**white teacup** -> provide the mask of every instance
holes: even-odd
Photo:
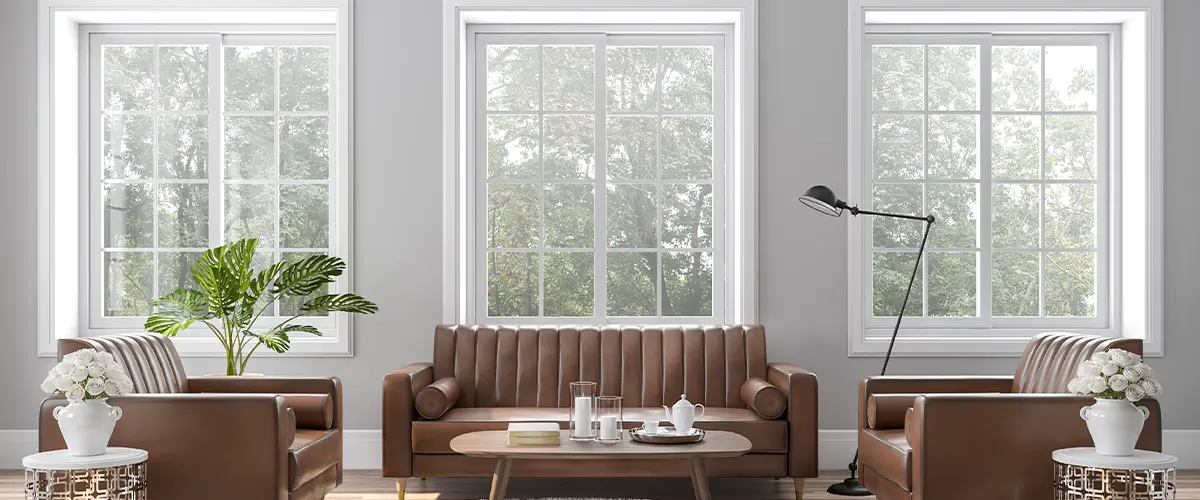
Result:
[[[659,431],[659,421],[644,421],[642,425],[644,432],[648,434],[657,434]]]

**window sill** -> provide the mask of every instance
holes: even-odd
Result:
[[[1020,357],[1031,338],[1037,334],[1054,329],[1036,330],[985,330],[948,336],[947,330],[903,330],[897,339],[892,353],[892,357]],[[848,357],[882,357],[887,354],[891,331],[884,332],[872,329],[851,336],[848,346]],[[1147,357],[1163,357],[1162,341],[1144,340],[1143,355]],[[1117,337],[1121,336],[1108,329],[1065,329],[1072,332]]]

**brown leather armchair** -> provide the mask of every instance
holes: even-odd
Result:
[[[110,445],[148,450],[149,497],[176,500],[320,500],[342,482],[342,390],[338,378],[260,377],[187,377],[171,340],[159,334],[131,334],[59,340],[59,356],[87,347],[112,353],[134,380],[135,394],[109,399],[109,404],[123,408],[123,416],[116,426]],[[66,401],[52,397],[42,402],[39,423],[39,449],[43,451],[66,448],[52,410]]]
[[[1020,500],[1051,497],[1053,449],[1091,445],[1091,438],[1078,412],[1093,400],[1067,394],[1066,387],[1080,362],[1097,352],[1116,347],[1140,354],[1142,341],[1063,333],[1047,333],[1036,336],[1025,349],[1015,376],[974,377],[908,376],[867,377],[859,386],[859,426],[860,470],[863,484],[881,500],[909,499],[914,500]],[[1161,451],[1161,414],[1158,401],[1147,399],[1139,403],[1151,411],[1137,445],[1139,449]]]
[[[558,422],[564,429],[569,418],[570,382],[581,380],[598,382],[600,395],[622,395],[625,427],[664,418],[663,405],[671,405],[685,392],[690,402],[705,404],[706,411],[694,427],[738,432],[751,441],[751,451],[740,458],[708,460],[708,473],[715,477],[771,478],[789,477],[801,488],[805,478],[817,475],[817,379],[812,373],[790,364],[768,363],[764,328],[760,324],[679,328],[627,327],[505,327],[442,325],[435,329],[433,363],[417,363],[387,374],[383,382],[383,476],[396,478],[401,498],[409,477],[491,477],[496,461],[459,455],[448,446],[453,437],[472,431],[504,429],[514,421]],[[688,477],[685,461],[521,460],[512,465],[514,477]]]

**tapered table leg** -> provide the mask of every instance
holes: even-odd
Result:
[[[691,476],[695,492],[695,496],[697,500],[711,500],[711,495],[709,487],[708,478],[703,459],[693,457],[690,461]]]
[[[397,496],[398,500],[405,500],[406,484],[409,478],[396,478],[396,486]]]
[[[506,490],[510,475],[512,464],[512,459],[508,458],[501,458],[498,462],[493,477],[492,485],[489,500],[504,500],[506,497]]]

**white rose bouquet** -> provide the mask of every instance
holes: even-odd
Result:
[[[1144,363],[1139,355],[1120,349],[1113,349],[1108,351],[1095,353],[1091,358],[1080,363],[1077,369],[1076,377],[1068,383],[1068,391],[1077,395],[1093,397],[1099,399],[1125,399],[1131,402],[1137,402],[1147,396],[1156,397],[1162,393],[1162,387],[1156,379],[1154,370]]]
[[[98,352],[93,349],[83,349],[66,355],[49,373],[40,388],[46,393],[65,397],[72,403],[88,400],[101,400],[130,393],[134,389],[132,380],[111,354],[106,352]]]

